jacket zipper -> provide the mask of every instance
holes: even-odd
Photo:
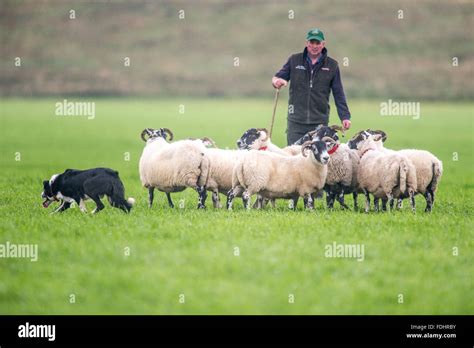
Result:
[[[311,122],[310,121],[310,102],[311,96],[312,84],[313,86],[312,81],[313,71],[311,68],[310,79],[310,88],[308,94],[307,112],[307,123]]]

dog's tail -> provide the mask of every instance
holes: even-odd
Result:
[[[119,208],[128,213],[131,209],[135,202],[135,199],[130,197],[126,201],[125,196],[125,192],[123,184],[118,177],[117,179],[112,181],[112,193],[109,199],[110,204],[114,207]]]

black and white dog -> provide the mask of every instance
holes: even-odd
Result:
[[[100,199],[105,195],[113,207],[119,208],[128,213],[131,209],[135,201],[132,197],[125,201],[124,194],[124,187],[119,177],[118,172],[108,168],[94,168],[92,169],[83,170],[67,169],[64,173],[53,175],[50,180],[43,181],[43,191],[41,196],[44,200],[43,207],[46,208],[53,202],[60,201],[61,205],[53,212],[61,212],[69,208],[73,202],[77,202],[82,212],[87,212],[84,201],[91,198],[96,204],[96,208],[92,213],[97,213],[105,207]]]

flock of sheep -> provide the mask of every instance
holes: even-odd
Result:
[[[385,148],[383,144],[387,138],[386,132],[378,130],[359,131],[348,143],[340,143],[338,132],[344,130],[338,126],[325,126],[321,125],[290,146],[281,148],[272,143],[267,130],[263,128],[252,128],[246,131],[237,142],[238,150],[218,149],[210,138],[186,139],[173,142],[173,133],[167,128],[154,129],[150,128],[143,130],[141,137],[146,144],[139,162],[140,181],[149,191],[149,207],[153,204],[155,189],[166,193],[170,207],[174,207],[170,193],[182,191],[188,187],[196,189],[199,197],[198,208],[204,208],[208,190],[212,193],[212,201],[215,208],[221,208],[219,193],[227,195],[226,207],[231,210],[234,197],[241,197],[245,208],[249,210],[252,195],[257,195],[253,208],[262,209],[269,201],[275,207],[275,199],[290,199],[290,206],[295,210],[299,197],[303,198],[306,209],[314,209],[314,196],[324,190],[328,208],[333,208],[336,199],[344,210],[349,208],[344,201],[345,194],[352,194],[354,199],[354,210],[358,210],[357,196],[360,192],[366,197],[365,212],[370,211],[370,193],[374,198],[374,210],[379,211],[379,202],[382,201],[382,210],[393,209],[394,199],[398,200],[397,207],[401,208],[403,198],[410,198],[411,210],[415,211],[415,193],[423,194],[426,200],[426,212],[431,212],[442,171],[442,162],[427,150],[404,150],[396,151]]]

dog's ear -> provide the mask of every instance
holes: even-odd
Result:
[[[47,187],[49,185],[49,181],[48,180],[44,180],[43,183],[43,187]]]

